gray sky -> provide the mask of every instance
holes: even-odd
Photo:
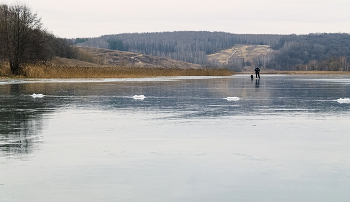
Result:
[[[17,2],[27,5],[40,16],[45,27],[56,36],[68,38],[85,37],[97,37],[102,35],[122,33],[176,31],[221,31],[233,33],[268,34],[287,34],[329,33],[350,33],[350,0],[0,0],[1,3],[13,4]]]

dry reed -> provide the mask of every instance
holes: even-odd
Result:
[[[191,69],[169,68],[153,68],[131,67],[109,66],[93,67],[71,66],[56,66],[34,65],[29,65],[23,69],[23,75],[27,78],[140,78],[147,77],[170,76],[229,76],[234,74],[234,72],[226,69]]]

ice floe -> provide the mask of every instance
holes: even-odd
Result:
[[[145,96],[143,95],[135,95],[134,94],[133,99],[137,99],[141,100],[145,99]]]
[[[31,96],[34,98],[42,98],[46,95],[41,94],[37,94],[33,93]]]
[[[238,97],[228,97],[226,98],[222,98],[227,100],[230,101],[237,101],[241,99]]]
[[[350,103],[350,98],[340,98],[336,100],[338,103]]]

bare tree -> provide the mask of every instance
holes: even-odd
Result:
[[[341,67],[341,71],[348,71],[348,66],[347,57],[345,56],[340,56],[339,60],[340,62]]]
[[[37,14],[32,13],[30,9],[25,5],[13,5],[15,6],[0,5],[0,39],[1,43],[0,54],[2,58],[9,62],[11,70],[14,75],[19,75],[24,65],[29,63],[47,60],[48,56],[45,50],[47,42],[45,44],[46,36],[46,32],[42,29],[41,20],[37,16]]]

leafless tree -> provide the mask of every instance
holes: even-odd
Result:
[[[46,37],[45,38],[46,33],[42,27],[41,20],[36,14],[32,13],[30,9],[25,5],[17,5],[9,6],[2,4],[0,7],[0,55],[3,59],[9,62],[11,70],[14,75],[19,75],[24,65],[29,63],[47,60],[47,51],[45,51],[47,43],[45,43]]]

